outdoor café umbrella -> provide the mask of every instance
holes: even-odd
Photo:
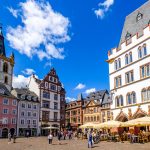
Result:
[[[122,122],[112,120],[107,122],[106,122],[95,125],[95,127],[93,127],[98,129],[99,127],[99,129],[102,128],[100,129],[106,128],[104,129],[116,128],[121,126]]]
[[[120,126],[125,127],[136,126],[140,127],[141,126],[150,126],[150,117],[146,116],[147,117],[143,117],[131,120],[126,122],[122,125]]]
[[[82,125],[78,128],[84,129],[87,128],[93,128],[94,126],[94,124],[92,123],[87,123]]]

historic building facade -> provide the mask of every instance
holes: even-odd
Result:
[[[0,27],[0,137],[7,137],[9,131],[10,132],[12,133],[10,134],[14,134],[16,131],[17,111],[17,102],[16,97],[15,97],[10,93],[12,88],[12,79],[14,63],[14,58],[13,53],[9,58],[7,57],[6,56],[4,41],[4,37],[2,31],[2,27]]]
[[[66,122],[66,127],[68,128],[72,128],[74,130],[78,128],[79,126],[83,124],[83,109],[82,109],[84,104],[84,100],[82,96],[82,94],[79,94],[77,99],[76,101],[72,101],[66,104],[66,118],[65,116]]]
[[[44,127],[54,126],[59,128],[64,125],[65,116],[66,115],[62,113],[65,113],[65,106],[64,108],[65,100],[65,92],[64,88],[63,88],[55,69],[53,68],[52,68],[49,73],[45,76],[43,80],[40,80],[35,77],[35,75],[32,76],[30,81],[29,88],[30,90],[35,92],[38,96],[40,101],[40,125],[39,125],[41,128],[42,134],[47,134],[48,131],[44,130]],[[62,125],[60,124],[61,122],[62,124]],[[63,104],[62,106],[60,105]],[[60,114],[61,111],[61,116]]]
[[[118,48],[114,48],[108,52],[108,58],[107,62],[109,63],[110,89],[113,102],[111,108],[113,115],[113,119],[120,121],[125,121],[143,116],[150,115],[150,1],[147,1],[146,3],[136,10],[127,16],[124,25],[123,29],[122,34]]]
[[[18,111],[17,128],[17,136],[26,136],[28,131],[29,135],[30,136],[36,136],[40,134],[39,125],[39,121],[40,107],[40,103],[38,99],[38,97],[35,93],[28,90],[29,89],[21,88],[22,89],[15,88],[17,89],[13,89],[11,93],[16,97],[17,97],[18,101]]]
[[[95,92],[94,92],[90,94],[89,95],[85,100],[84,102],[83,111],[83,124],[91,122],[94,123],[99,123],[104,122],[110,120],[110,106],[111,100],[110,102],[109,94],[107,90],[103,90]]]

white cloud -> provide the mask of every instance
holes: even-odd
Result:
[[[18,17],[18,11],[13,9],[12,7],[8,8],[10,7],[6,8],[9,10],[12,15],[16,18]]]
[[[50,62],[46,62],[45,66],[44,67],[44,68],[49,67],[53,66],[52,65],[51,60]]]
[[[87,86],[84,84],[80,83],[74,88],[77,90],[83,89]]]
[[[36,72],[35,71],[35,70],[27,68],[28,69],[26,69],[23,71],[21,72],[24,73],[26,75],[31,75]]]
[[[75,101],[76,99],[75,98],[67,97],[66,98],[67,103],[68,102]]]
[[[20,2],[19,5],[19,9],[15,10],[9,7],[9,11],[16,17],[20,19],[21,19],[21,23],[16,27],[15,28],[11,27],[8,28],[7,34],[7,38],[10,44],[10,46],[18,51],[22,54],[24,54],[31,58],[32,58],[33,55],[37,55],[40,60],[45,59],[43,58],[49,59],[53,58],[60,59],[64,59],[64,49],[63,47],[59,47],[59,45],[66,42],[70,40],[70,36],[68,34],[68,29],[70,26],[70,22],[68,18],[64,17],[61,13],[54,11],[49,3],[44,3],[44,1],[40,1],[26,0],[26,2]]]
[[[106,12],[110,10],[108,9],[114,4],[114,0],[106,0],[102,3],[100,3],[98,4],[99,8],[96,10],[94,10],[94,12],[98,18],[99,18],[103,19],[105,15]]]
[[[96,89],[94,88],[90,88],[92,89],[88,89],[84,92],[87,94],[89,94],[96,91]]]
[[[26,77],[22,75],[15,76],[14,74],[13,79],[13,87],[16,88],[23,88],[27,87],[29,83],[30,77]]]

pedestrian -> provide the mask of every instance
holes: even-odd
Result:
[[[11,133],[9,131],[8,136],[8,143],[11,142]]]
[[[93,141],[92,132],[89,133],[88,142],[88,148],[92,148],[93,144]]]
[[[26,134],[27,138],[29,137],[29,133],[28,130]]]
[[[53,136],[51,132],[48,136],[49,145],[50,144],[52,144]]]
[[[14,132],[13,137],[13,143],[16,143],[16,134]]]
[[[61,131],[58,131],[58,138],[59,144],[61,144],[60,141],[62,136]]]
[[[66,131],[63,132],[64,140],[66,140]]]

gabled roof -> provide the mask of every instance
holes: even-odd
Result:
[[[9,91],[4,84],[0,83],[0,96],[5,96],[3,97],[7,96],[5,97],[15,98],[16,100],[16,97],[9,92]]]
[[[122,32],[121,39],[120,38],[120,43],[119,45],[123,42],[125,41],[125,36],[126,38],[127,33],[131,34],[131,36],[136,35],[134,34],[142,32],[144,28],[148,25],[150,18],[150,0],[147,1],[147,2],[133,12],[126,17],[124,25]]]

